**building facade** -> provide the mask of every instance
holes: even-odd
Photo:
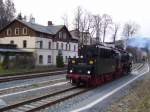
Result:
[[[28,22],[16,19],[13,21],[8,25],[0,31],[0,44],[16,44],[18,49],[19,49],[33,53],[36,61],[36,65],[55,65],[56,63],[56,56],[57,56],[59,51],[61,51],[63,56],[64,61],[67,65],[67,61],[69,57],[79,56],[78,55],[78,40],[73,38],[72,37],[72,36],[68,30],[64,25],[53,25],[52,22],[49,21],[47,26],[40,25],[33,22]]]
[[[74,39],[78,39],[80,45],[81,44],[86,45],[90,45],[91,43],[91,36],[89,32],[88,31],[86,32],[81,32],[77,30],[71,30],[70,32],[71,34]]]

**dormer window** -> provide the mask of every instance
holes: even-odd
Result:
[[[27,35],[27,28],[23,28],[23,35]]]
[[[15,35],[19,35],[19,28],[15,28]]]
[[[11,28],[7,29],[7,36],[10,36],[11,34],[11,29],[9,29]]]
[[[67,38],[67,34],[65,33],[63,33],[63,38],[66,39]]]
[[[62,39],[63,33],[61,32],[59,32],[59,39]]]

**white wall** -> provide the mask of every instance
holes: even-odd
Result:
[[[52,39],[38,37],[22,36],[19,36],[15,37],[8,37],[0,38],[0,43],[3,44],[10,44],[10,41],[13,40],[14,42],[14,44],[16,44],[18,48],[22,49],[23,50],[33,52],[35,56],[36,60],[36,65],[40,65],[42,64],[39,64],[39,55],[43,55],[43,63],[42,65],[51,65],[51,64],[55,65],[56,63],[56,57],[58,54],[58,50],[56,48],[56,44],[57,42],[59,43],[59,49],[62,50],[62,54],[63,54],[64,61],[66,60],[65,57],[67,56],[69,59],[69,56],[72,57],[76,56],[77,58],[78,54],[78,43],[75,43],[69,42],[70,46],[71,44],[71,48],[69,51],[69,46],[68,44],[68,48],[66,51],[66,46],[67,42],[59,42],[61,41],[54,42],[52,42]],[[27,42],[27,48],[23,48],[23,41],[26,40]],[[51,55],[52,60],[50,61],[53,63],[48,63],[48,55]],[[44,42],[43,43],[43,47],[44,48],[40,49],[40,41]],[[51,49],[49,49],[49,42],[51,42]],[[76,51],[74,51],[74,45],[76,45]],[[61,47],[61,43],[63,43],[63,50]]]
[[[37,37],[36,36],[35,43],[36,43],[35,46],[36,50],[35,48],[36,61],[36,65],[52,65],[53,63],[53,59],[52,59],[51,60],[51,63],[48,63],[48,55],[51,55],[51,58],[52,58],[52,55],[53,55],[52,52],[52,48],[53,44],[52,46],[53,42],[52,44],[52,39]],[[40,64],[39,61],[39,56],[42,55],[43,57],[43,64]],[[41,49],[40,47],[40,41],[42,41],[43,45]],[[49,42],[51,42],[51,49],[49,49]]]
[[[26,51],[34,52],[35,48],[34,50],[35,46],[35,40],[36,38],[35,37],[25,36],[18,36],[16,37],[8,37],[0,38],[0,43],[3,44],[10,44],[10,40],[11,42],[13,39],[14,43],[15,44],[18,46],[16,47]],[[27,47],[25,50],[23,47],[23,41],[26,40],[27,42]]]
[[[71,43],[73,42],[66,43],[68,42],[64,42],[56,41],[58,42],[54,42],[53,45],[53,52],[52,50],[53,54],[53,64],[56,64],[56,57],[58,54],[58,50],[56,48],[56,43],[59,43],[59,50],[63,51],[62,52],[63,58],[65,63],[66,58],[65,60],[66,56],[67,56],[68,59],[70,57],[68,56],[73,57],[75,56],[78,57],[78,43]],[[76,51],[74,51],[74,45],[76,45]],[[61,43],[63,43],[63,50],[61,47]],[[66,51],[66,44],[68,44],[68,48]],[[69,44],[71,45],[71,49],[69,51]]]

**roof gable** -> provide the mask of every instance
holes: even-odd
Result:
[[[64,26],[65,25],[57,25],[45,26],[33,23],[29,22],[24,22],[26,21],[17,20],[20,22],[24,24],[34,30],[40,32],[54,35],[61,30]]]
[[[21,23],[35,31],[48,34],[53,35],[57,34],[57,32],[58,32],[65,26],[63,25],[57,25],[45,26],[33,23],[29,22],[27,22],[20,20],[16,19],[11,22],[6,26],[2,29],[1,28],[0,32],[6,28],[10,26],[8,25],[10,25],[16,21],[20,22]]]

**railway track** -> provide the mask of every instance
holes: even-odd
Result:
[[[17,92],[24,91],[31,89],[42,87],[50,85],[57,83],[66,81],[65,78],[61,78],[59,79],[51,80],[39,82],[38,83],[28,84],[16,86],[5,88],[0,89],[0,95],[8,94],[13,92],[13,93]],[[143,64],[140,64],[136,66],[135,67],[133,70],[139,69],[143,67]]]
[[[1,107],[0,112],[31,112],[39,110],[55,104],[59,102],[63,101],[70,98],[85,92],[90,90],[92,89],[82,88],[74,87],[70,87],[65,89],[64,89],[61,91],[54,92],[48,95],[43,96],[39,97],[29,100],[24,101],[19,103],[10,105],[2,108]]]
[[[32,89],[46,86],[51,85],[62,82],[66,82],[66,79],[65,78],[61,78],[59,79],[51,80],[39,82],[38,83],[28,84],[16,86],[8,87],[9,88],[4,88],[0,89],[0,95],[8,94],[17,92],[24,91]]]
[[[38,73],[34,73],[23,75],[8,76],[1,76],[0,79],[0,83],[5,82],[17,80],[27,79],[41,77],[49,76],[63,74],[67,72],[67,70],[61,70],[59,71],[48,72]],[[142,64],[137,64],[131,69],[136,69],[136,67],[141,65]]]
[[[47,95],[42,96],[32,99],[23,101],[15,104],[11,104],[5,107],[1,108],[0,107],[0,112],[4,112],[2,111],[9,112],[31,112],[46,108],[47,107],[57,103],[65,100],[80,94],[84,92],[89,91],[89,89],[73,87],[71,87],[69,88],[66,89],[64,87],[63,90],[59,91],[55,92],[57,91],[51,93]],[[136,65],[137,66],[131,69],[135,70],[139,70],[145,65],[143,64],[140,64]]]
[[[138,70],[142,68],[144,65],[144,63],[136,63],[138,64],[134,64],[132,67],[132,71]]]
[[[25,75],[23,75],[17,76],[19,75],[14,76],[10,76],[0,77],[0,83],[5,82],[17,80],[27,79],[41,77],[49,76],[62,74],[66,73],[66,70],[62,70],[60,71],[46,72],[41,73],[37,73]]]

